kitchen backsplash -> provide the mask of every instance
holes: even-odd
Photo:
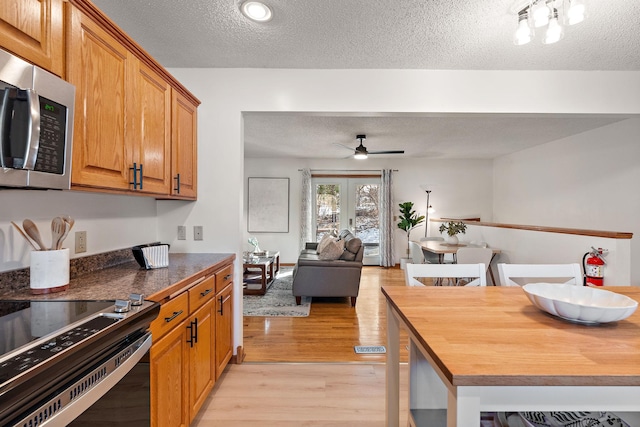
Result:
[[[98,270],[129,262],[135,262],[131,248],[127,248],[84,257],[71,259],[70,262],[70,278],[73,279],[79,276]],[[29,288],[30,284],[30,275],[29,268],[25,268],[11,271],[0,272],[0,289],[20,289]]]

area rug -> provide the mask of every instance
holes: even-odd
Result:
[[[293,317],[306,317],[309,315],[311,303],[311,297],[302,297],[302,301],[300,305],[296,305],[295,298],[292,293],[292,281],[293,267],[282,267],[272,284],[268,289],[265,295],[247,295],[243,296],[243,316],[270,316]]]

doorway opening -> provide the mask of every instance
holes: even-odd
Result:
[[[334,231],[338,232],[343,229],[349,229],[354,235],[362,240],[364,247],[363,265],[380,265],[380,224],[379,197],[381,186],[380,177],[366,177],[313,177],[312,182],[315,200],[314,221],[314,233],[316,241],[320,241],[323,235]]]

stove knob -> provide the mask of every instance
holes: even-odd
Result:
[[[129,311],[130,311],[131,306],[131,302],[128,300],[117,300],[116,299],[115,304],[114,312],[119,313],[125,313]]]
[[[134,306],[139,306],[143,305],[144,300],[144,296],[142,294],[132,293],[131,295],[130,293],[129,300],[131,301],[131,305]]]

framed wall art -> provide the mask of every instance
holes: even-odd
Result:
[[[280,233],[289,233],[289,178],[274,178],[248,177],[248,190],[247,229],[249,233],[265,232]]]

